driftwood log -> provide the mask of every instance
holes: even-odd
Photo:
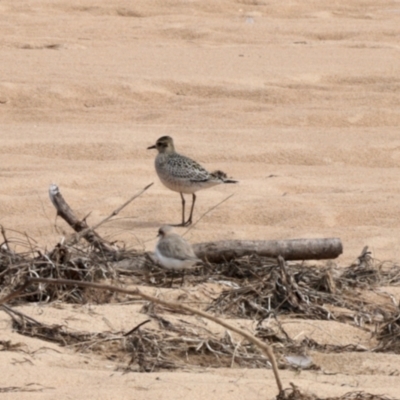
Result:
[[[291,260],[332,259],[337,257],[344,251],[340,238],[325,238],[321,239],[301,239],[269,241],[231,240],[227,241],[207,242],[192,245],[197,257],[203,260],[208,260],[209,262],[218,263],[245,256],[255,254],[261,256],[275,258],[280,256],[287,260]]]

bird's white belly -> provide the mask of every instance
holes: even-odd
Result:
[[[194,185],[190,184],[190,182],[184,182],[176,180],[176,181],[172,180],[164,179],[160,177],[160,179],[164,186],[173,191],[189,194],[195,193],[195,192],[200,189]]]
[[[194,265],[197,261],[198,260],[187,259],[189,260],[181,260],[168,257],[166,257],[159,252],[157,248],[156,248],[155,252],[156,256],[159,261],[160,264],[165,268],[175,270],[182,270],[188,268],[189,268]]]
[[[200,190],[209,188],[217,185],[222,182],[216,181],[196,182],[184,181],[180,180],[174,181],[166,179],[160,177],[161,182],[168,188],[173,191],[180,192],[186,194],[192,194]]]

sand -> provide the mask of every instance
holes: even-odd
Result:
[[[198,193],[194,220],[231,194],[235,195],[206,216],[185,236],[192,242],[226,239],[273,239],[341,237],[345,251],[336,263],[346,265],[357,257],[366,244],[378,260],[400,260],[400,201],[400,135],[400,67],[399,46],[400,3],[392,1],[253,1],[203,0],[151,1],[5,0],[0,3],[0,222],[14,239],[26,232],[39,247],[50,249],[71,229],[59,218],[54,228],[55,213],[47,193],[49,184],[56,183],[72,208],[92,225],[111,213],[132,195],[153,181],[155,185],[98,232],[103,236],[139,250],[153,250],[159,225],[180,222],[180,197],[161,185],[154,170],[155,151],[145,150],[163,135],[173,136],[178,151],[193,158],[211,170],[221,169],[240,181],[240,185],[223,185]],[[21,386],[33,383],[44,390],[40,393],[4,393],[3,399],[48,398],[147,398],[272,399],[276,392],[271,371],[241,369],[147,374],[123,374],[114,370],[112,364],[13,333],[8,315],[1,313],[0,322],[2,339],[25,343],[30,352],[42,348],[39,353],[0,352],[1,387]],[[395,396],[400,392],[398,355],[345,353],[335,356],[317,355],[319,365],[332,376],[316,372],[281,372],[286,386],[293,380],[302,388],[323,396],[361,390]],[[317,338],[328,329],[332,342],[352,341],[360,331],[309,321]],[[128,329],[133,325],[124,308],[113,306],[118,329]],[[25,306],[25,311],[46,319],[53,305]],[[96,307],[99,321],[107,305]],[[78,312],[83,325],[86,317],[84,307]],[[64,311],[57,309],[59,319],[65,318]]]

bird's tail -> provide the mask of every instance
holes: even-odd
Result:
[[[215,170],[217,171],[213,171],[210,175],[217,179],[219,179],[223,181],[225,183],[238,183],[238,181],[237,180],[229,179],[228,178],[226,173],[220,170]]]
[[[240,181],[229,179],[225,179],[224,182],[225,183],[235,184],[239,182]]]

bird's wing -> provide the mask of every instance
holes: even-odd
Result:
[[[169,157],[168,162],[169,167],[171,172],[175,177],[179,178],[188,179],[194,182],[201,182],[206,181],[210,178],[210,174],[208,171],[195,161],[187,157],[178,154],[174,154],[173,156]]]
[[[193,260],[198,259],[194,253],[189,243],[179,236],[174,234],[161,240],[157,245],[158,249],[165,257],[178,259],[179,260]]]

